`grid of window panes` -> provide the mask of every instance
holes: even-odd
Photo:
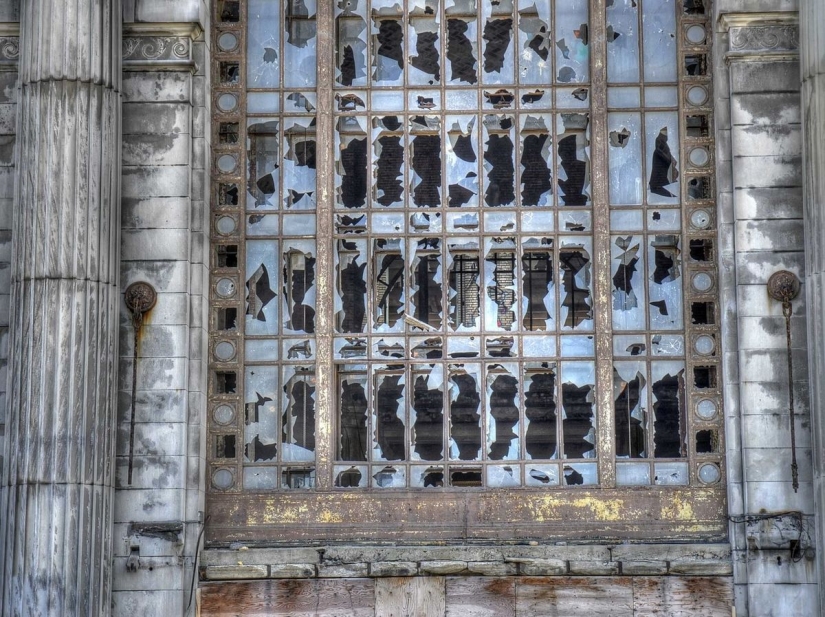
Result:
[[[609,192],[611,237],[615,423],[618,485],[687,485],[693,480],[710,484],[721,479],[720,415],[713,397],[717,389],[714,285],[714,225],[710,167],[713,149],[710,137],[708,50],[711,32],[701,0],[615,0],[606,8]],[[697,463],[692,472],[688,460]]]
[[[212,487],[222,490],[260,490],[314,486],[315,436],[316,122],[316,37],[315,0],[223,0],[215,3],[214,63],[213,180],[213,283],[210,457],[213,461]]]
[[[335,231],[336,235],[335,354],[338,434],[334,486],[382,488],[587,485],[597,484],[591,198],[590,191],[588,6],[584,0],[557,2],[466,0],[344,1],[336,5]]]

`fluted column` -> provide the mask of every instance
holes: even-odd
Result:
[[[120,0],[22,0],[17,139],[17,177],[13,239],[7,431],[0,541],[3,616],[96,616],[110,613],[111,547],[118,307],[121,29]]]
[[[799,17],[802,85],[801,96],[804,146],[803,151],[803,187],[806,242],[806,272],[805,281],[807,305],[811,416],[813,439],[813,468],[814,494],[817,529],[817,562],[821,606],[825,606],[825,509],[825,4],[820,0],[801,0]]]

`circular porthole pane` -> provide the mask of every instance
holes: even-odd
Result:
[[[235,283],[232,279],[226,278],[222,278],[217,281],[216,286],[216,290],[217,294],[224,298],[228,298],[235,295],[236,288]]]
[[[709,163],[710,157],[708,150],[706,148],[698,147],[690,150],[688,157],[690,161],[694,166],[701,167],[705,166]]]
[[[704,42],[706,37],[706,32],[703,26],[698,24],[694,24],[687,29],[686,36],[688,41],[694,44],[700,44]]]
[[[224,154],[219,157],[217,161],[217,165],[220,171],[224,173],[230,173],[234,171],[237,165],[237,161],[235,157],[228,154]]]
[[[225,112],[229,112],[235,110],[238,105],[238,101],[237,97],[233,94],[225,93],[220,95],[217,101],[217,105],[220,110]]]
[[[693,286],[697,291],[704,292],[710,290],[713,285],[713,281],[712,277],[708,273],[700,272],[695,275],[692,280]]]
[[[235,412],[231,406],[225,404],[221,404],[214,408],[213,415],[215,422],[221,425],[228,425],[234,420]]]
[[[711,420],[717,415],[717,407],[715,402],[709,399],[703,399],[697,404],[696,411],[697,415],[704,420]]]
[[[711,355],[715,349],[715,340],[710,335],[701,335],[694,340],[694,348],[696,352],[702,355]]]
[[[217,343],[214,350],[214,353],[217,359],[224,361],[230,360],[235,354],[235,346],[230,342],[226,341],[222,341]]]
[[[708,211],[703,209],[699,209],[692,212],[690,217],[690,221],[693,227],[700,229],[705,229],[709,227],[711,221],[711,217]]]
[[[219,234],[227,235],[234,232],[236,228],[236,222],[234,218],[229,216],[219,216],[216,221],[216,228]]]
[[[224,32],[219,36],[218,41],[218,45],[222,51],[232,51],[237,47],[238,43],[238,39],[236,35],[230,32]]]
[[[232,473],[227,469],[217,469],[212,476],[212,483],[217,488],[225,490],[232,487],[234,483],[234,478]]]
[[[712,484],[718,482],[721,478],[721,472],[718,466],[710,463],[707,463],[700,466],[698,473],[699,480],[705,484]]]
[[[704,87],[700,86],[694,86],[689,88],[687,92],[687,98],[689,103],[695,106],[703,105],[708,99],[708,92]]]

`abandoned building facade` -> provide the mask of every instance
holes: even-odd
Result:
[[[825,83],[825,3],[821,0],[0,0],[0,614],[9,616],[450,615],[548,615],[813,617],[825,613],[825,416]]]

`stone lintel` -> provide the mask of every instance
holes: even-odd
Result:
[[[736,61],[752,61],[756,62],[775,61],[793,61],[798,59],[799,51],[799,21],[797,12],[765,12],[761,13],[727,13],[720,15],[717,26],[718,32],[727,32],[729,36],[729,51],[724,55],[728,63]]]

